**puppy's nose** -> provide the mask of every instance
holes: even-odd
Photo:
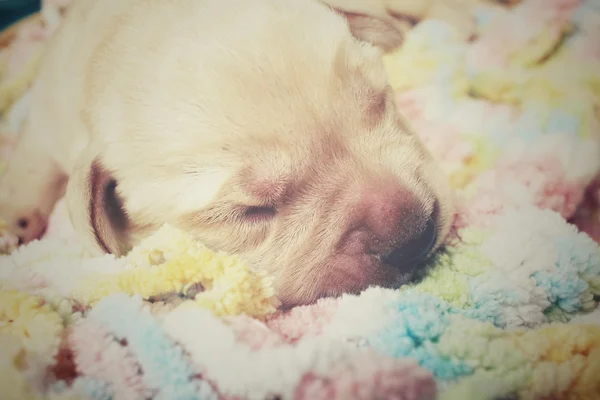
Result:
[[[408,190],[398,185],[382,185],[360,193],[358,213],[352,223],[357,227],[349,231],[344,235],[340,243],[341,253],[359,255],[365,254],[376,255],[385,264],[402,269],[410,269],[427,257],[435,245],[437,237],[437,230],[436,223],[424,201],[416,196]]]
[[[18,219],[16,223],[16,230],[17,236],[19,240],[19,245],[28,243],[34,240],[39,239],[44,235],[47,229],[48,223],[47,219],[35,213],[30,214],[32,215],[24,216]]]
[[[424,229],[420,232],[414,235],[407,240],[402,242],[399,246],[392,250],[390,254],[382,259],[387,264],[401,269],[410,267],[425,260],[434,246],[437,238],[437,230],[435,222],[431,217],[426,222]]]

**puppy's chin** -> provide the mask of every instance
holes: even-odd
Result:
[[[284,309],[311,304],[322,298],[331,297],[337,297],[347,294],[357,295],[369,287],[379,287],[391,289],[395,289],[422,276],[426,268],[416,268],[405,271],[400,271],[396,268],[382,263],[375,255],[361,255],[359,256],[342,256],[321,268],[313,270],[312,274],[299,279],[292,276],[281,275],[276,277],[275,282],[277,296]]]

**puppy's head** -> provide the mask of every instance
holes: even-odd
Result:
[[[230,16],[227,24],[211,21],[211,10],[187,11],[187,16],[162,32],[162,42],[150,37],[136,43],[138,49],[134,55],[124,47],[137,31],[134,17],[126,31],[95,60],[88,123],[95,131],[120,132],[86,155],[69,188],[74,217],[102,250],[120,254],[164,222],[182,228],[213,249],[240,254],[254,266],[273,274],[279,299],[287,306],[313,302],[320,297],[360,291],[371,285],[397,287],[410,278],[423,260],[442,242],[449,229],[451,209],[448,184],[436,164],[398,112],[382,66],[380,50],[353,37],[345,18],[316,2],[264,0],[238,3],[240,16]],[[189,38],[191,24],[208,24],[213,36],[200,41]],[[111,73],[110,60],[119,58],[121,73]]]

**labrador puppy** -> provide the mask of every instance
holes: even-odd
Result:
[[[32,91],[32,110],[12,162],[0,183],[0,211],[24,244],[41,236],[56,201],[66,193],[71,221],[91,251],[121,255],[165,222],[189,233],[212,249],[241,254],[252,266],[272,274],[279,299],[285,307],[310,303],[321,297],[359,292],[372,284],[396,288],[412,276],[447,235],[453,211],[448,181],[398,111],[382,63],[378,40],[390,44],[389,25],[365,17],[353,27],[354,20],[315,0],[77,0],[51,41]]]

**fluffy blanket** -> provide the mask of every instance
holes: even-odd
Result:
[[[167,225],[122,258],[88,256],[72,232],[63,204],[58,205],[46,237],[0,258],[0,398],[5,399],[428,399],[600,399],[600,320],[597,309],[600,293],[600,249],[596,242],[569,222],[600,167],[600,2],[596,0],[527,0],[511,8],[486,5],[474,9],[479,34],[474,41],[464,43],[448,24],[433,20],[422,21],[410,32],[403,47],[385,59],[399,106],[452,178],[459,206],[454,231],[444,249],[432,260],[426,278],[395,291],[376,288],[284,312],[278,311],[268,277],[252,271],[237,257],[212,252]],[[46,5],[43,18],[25,23],[0,58],[4,73],[0,88],[5,142],[14,141],[27,111],[27,88],[45,38],[59,20],[58,1]],[[1,245],[9,251],[15,242],[6,234]]]

